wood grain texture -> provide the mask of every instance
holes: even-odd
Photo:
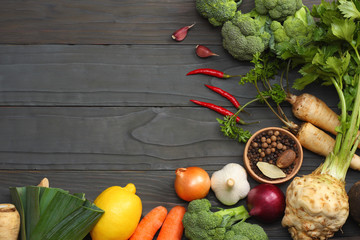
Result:
[[[170,36],[176,29],[197,22],[196,26],[191,33],[191,37],[187,38],[184,44],[197,44],[201,42],[208,44],[220,44],[219,29],[212,26],[195,11],[195,0],[173,0],[169,1],[157,0],[134,1],[128,0],[95,0],[77,1],[65,0],[61,1],[35,0],[24,1],[18,0],[2,0],[0,11],[0,43],[21,44],[144,44],[165,44],[174,43]],[[244,1],[240,9],[245,12],[254,7],[254,1]],[[309,6],[320,1],[312,0],[303,0],[304,4]]]
[[[206,88],[204,84],[213,85],[232,92],[243,105],[257,94],[251,85],[239,86],[239,78],[224,80],[202,75],[186,76],[187,72],[197,68],[215,68],[230,74],[244,74],[251,68],[251,64],[234,60],[221,46],[220,28],[214,28],[195,11],[195,0],[146,0],[142,1],[112,0],[51,1],[47,0],[0,0],[0,202],[10,202],[9,186],[35,185],[44,177],[49,177],[51,186],[66,189],[73,193],[84,192],[91,201],[107,187],[115,185],[124,186],[130,182],[134,183],[143,203],[143,216],[159,204],[171,209],[174,205],[188,205],[176,196],[173,186],[176,167],[200,166],[211,174],[229,162],[242,163],[244,144],[238,143],[223,136],[216,120],[218,114],[193,104],[188,100],[193,99],[211,102],[235,110],[227,100]],[[247,109],[250,115],[242,114],[243,119],[248,122],[261,121],[257,124],[243,126],[252,132],[267,126],[281,126],[281,122],[264,106],[257,103]],[[334,88],[313,86],[305,90],[319,97],[335,110],[338,101]],[[360,228],[350,217],[343,229],[336,234],[334,239],[357,240],[360,235]],[[291,240],[286,229],[281,228],[280,220],[271,224],[261,224],[268,234],[270,240]],[[322,162],[323,158],[305,150],[305,158],[299,176],[310,173]],[[175,42],[170,37],[174,30],[194,22],[195,26],[183,42]],[[206,45],[221,56],[204,59],[197,58],[194,51],[196,44]],[[349,169],[346,181],[346,191],[360,179],[359,173]],[[244,1],[240,9],[245,12],[254,7],[254,1]],[[213,205],[222,207],[211,191],[207,197]],[[285,113],[293,119],[290,108],[289,104],[284,104]],[[310,6],[320,0],[303,0],[304,5]],[[292,71],[290,82],[300,75]],[[278,185],[285,193],[288,183]],[[252,188],[259,183],[249,178]],[[246,204],[246,200],[241,200],[238,205]],[[252,223],[260,223],[251,218]],[[274,81],[280,80],[278,75]]]
[[[189,99],[196,99],[202,101],[209,101],[220,105],[231,106],[229,102],[217,94],[206,88],[204,84],[217,86],[232,93],[243,104],[254,98],[256,91],[252,85],[239,86],[240,77],[224,80],[202,75],[185,76],[190,71],[199,68],[214,68],[234,75],[245,74],[253,67],[249,63],[236,61],[220,46],[211,45],[210,48],[221,56],[205,59],[201,59],[195,55],[195,45],[117,45],[105,46],[83,45],[36,45],[16,46],[0,45],[0,105],[23,106],[193,106]],[[335,90],[330,87],[308,87],[306,91],[317,96],[336,96]],[[324,99],[329,106],[336,106],[338,97],[329,97]],[[294,71],[290,76],[290,83],[300,75]],[[280,84],[280,75],[274,81]]]
[[[225,163],[232,162],[242,162],[244,145],[223,136],[216,118],[222,118],[222,116],[208,109],[199,107],[187,108],[175,107],[157,108],[153,107],[147,108],[136,107],[102,108],[89,107],[83,108],[26,108],[19,107],[15,108],[4,108],[0,113],[0,145],[1,169],[45,170],[50,169],[81,170],[158,170],[173,169],[191,164],[202,165],[212,165],[215,170]],[[249,115],[241,114],[244,121],[261,123],[244,126],[244,129],[254,132],[263,127],[282,126],[281,123],[268,108],[259,108],[249,109]],[[310,167],[315,168],[320,162],[322,158],[318,157],[319,161],[315,161]],[[288,108],[284,111],[290,116],[290,109]]]

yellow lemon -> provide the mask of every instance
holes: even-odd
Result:
[[[127,240],[134,232],[140,220],[142,212],[142,203],[140,198],[136,194],[136,189],[134,184],[130,183],[123,188],[119,186],[112,186],[103,191],[94,201],[95,205],[104,210],[105,212],[90,233],[93,240]]]

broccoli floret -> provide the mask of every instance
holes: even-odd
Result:
[[[239,221],[243,221],[247,219],[249,215],[245,207],[243,206],[227,209],[220,209],[216,211],[211,211],[211,203],[206,199],[198,199],[190,202],[187,209],[182,221],[185,229],[185,235],[188,239],[193,240],[224,240],[226,232],[230,229],[233,224]]]
[[[246,237],[251,240],[268,240],[268,237],[266,233],[262,227],[260,225],[248,223],[246,222],[240,222],[235,224],[234,224],[228,234],[232,234],[231,232],[233,232],[234,236],[242,236]],[[232,239],[236,239],[238,238],[234,238]]]
[[[256,11],[263,15],[268,14],[274,20],[283,21],[287,17],[295,14],[296,11],[300,9],[303,5],[302,0],[255,0],[255,7]]]
[[[264,51],[268,48],[271,35],[266,29],[269,22],[269,18],[263,15],[259,15],[255,10],[251,11],[251,12],[243,14],[239,11],[237,11],[233,19],[224,23],[221,33],[223,38],[223,46],[235,59],[248,61],[252,59],[254,54],[258,52],[262,53]]]
[[[302,7],[292,16],[287,17],[285,21],[281,24],[280,22],[276,21],[272,21],[270,28],[273,33],[275,44],[271,45],[271,49],[279,56],[284,59],[291,57],[297,54],[299,50],[303,45],[312,40],[312,35],[315,29],[315,20],[311,17],[310,12],[306,7]]]
[[[224,240],[252,240],[246,237],[247,236],[240,235],[235,233],[235,232],[231,230],[227,232],[226,233]]]
[[[222,26],[225,21],[231,20],[234,16],[237,9],[241,3],[241,1],[237,2],[234,0],[196,0],[196,8],[199,13],[204,17],[207,18],[210,23],[214,26]]]

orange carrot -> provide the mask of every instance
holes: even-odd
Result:
[[[164,222],[159,234],[157,238],[157,240],[181,240],[182,238],[184,228],[182,222],[183,217],[186,211],[185,207],[181,206],[176,206],[171,209]]]
[[[163,223],[167,215],[167,210],[166,208],[162,206],[158,206],[153,209],[147,214],[145,215],[139,223],[135,231],[131,237],[130,236],[130,240],[152,240],[154,237],[157,231],[159,230]]]

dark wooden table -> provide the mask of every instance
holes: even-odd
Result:
[[[251,68],[251,64],[234,60],[221,46],[220,29],[212,26],[197,14],[193,0],[152,0],[138,1],[126,0],[38,1],[1,0],[0,12],[0,202],[10,202],[8,186],[36,185],[43,177],[49,178],[51,186],[63,188],[75,192],[84,192],[91,201],[105,188],[115,185],[124,186],[128,183],[133,182],[143,203],[143,215],[159,204],[169,209],[177,204],[188,205],[176,196],[173,186],[176,167],[201,166],[210,173],[231,162],[242,163],[244,145],[224,137],[220,131],[216,119],[220,115],[192,104],[189,99],[208,101],[234,110],[229,102],[205,88],[203,84],[211,84],[232,92],[242,104],[256,96],[253,86],[238,86],[239,77],[224,81],[205,76],[185,76],[190,70],[203,67],[215,68],[231,74],[244,74]],[[247,116],[247,121],[260,120],[259,124],[245,126],[252,132],[264,127],[282,125],[266,107],[255,103],[247,109],[251,115]],[[319,87],[306,90],[325,101],[336,110],[337,96],[332,88]],[[282,228],[279,221],[272,224],[262,224],[271,240],[291,239],[286,229]],[[360,239],[360,229],[350,217],[340,233],[335,234],[337,239]],[[306,150],[305,159],[299,175],[310,173],[324,159]],[[197,58],[194,52],[196,44],[206,45],[221,56],[207,59]],[[177,29],[195,22],[195,26],[183,42],[174,42],[170,36]],[[346,189],[360,179],[359,173],[349,169]],[[246,11],[253,7],[253,1],[244,1],[241,10]],[[221,206],[210,191],[208,197],[214,205]],[[289,106],[284,105],[286,113],[292,117]],[[321,1],[303,1],[308,6]],[[252,187],[259,184],[249,178]],[[285,191],[287,184],[281,184],[281,188]],[[239,204],[246,204],[244,199]]]

